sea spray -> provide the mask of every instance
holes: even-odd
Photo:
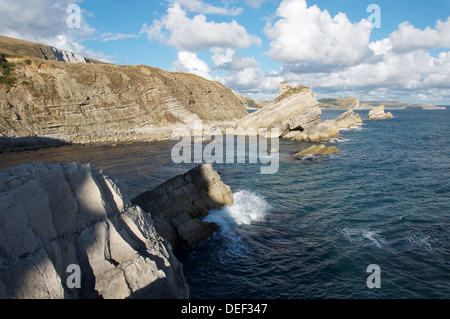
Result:
[[[243,238],[239,234],[239,227],[263,220],[271,208],[270,204],[260,195],[250,191],[242,190],[233,194],[233,204],[230,206],[225,206],[219,210],[212,210],[204,220],[207,222],[214,222],[220,226],[220,231],[219,233],[225,245],[226,249],[223,253],[223,257],[229,256],[234,257],[245,257],[250,251],[245,245],[242,240]]]

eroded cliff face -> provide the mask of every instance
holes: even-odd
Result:
[[[171,132],[182,124],[191,127],[194,120],[201,120],[207,125],[213,126],[217,123],[234,122],[248,114],[242,102],[231,90],[220,84],[191,74],[174,73],[146,66],[123,66],[107,64],[88,64],[66,63],[37,59],[7,57],[7,61],[15,64],[13,74],[17,79],[14,85],[0,84],[0,134],[12,137],[36,136],[59,139],[70,142],[98,142],[165,139],[171,138]]]
[[[189,290],[183,276],[182,265],[173,254],[169,243],[156,232],[151,217],[138,206],[132,205],[126,194],[124,185],[100,170],[92,170],[87,166],[76,163],[66,164],[51,164],[33,163],[0,171],[0,298],[40,299],[55,298],[188,298]],[[80,289],[68,285],[72,271],[70,265],[78,265],[81,271]]]
[[[74,63],[102,63],[102,62],[91,59],[69,51],[60,49],[50,46],[42,44],[4,36],[0,35],[0,52],[5,53],[22,56],[31,57],[47,60],[51,60],[56,61]]]

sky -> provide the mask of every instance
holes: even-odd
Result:
[[[278,84],[284,80],[293,85],[309,85],[319,98],[357,96],[361,101],[378,100],[398,100],[414,103],[426,103],[450,105],[450,0],[444,0],[244,0],[161,0],[157,1],[139,0],[129,1],[107,0],[0,0],[0,34],[50,45],[106,62],[127,65],[143,64],[171,71],[192,73],[217,81],[242,94],[264,100],[273,100],[278,94]]]

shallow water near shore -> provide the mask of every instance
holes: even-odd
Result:
[[[342,131],[339,139],[327,144],[336,146],[342,153],[322,158],[313,158],[298,161],[292,160],[292,154],[310,146],[302,142],[280,141],[280,169],[276,175],[260,175],[260,164],[213,164],[224,182],[230,186],[234,195],[234,206],[211,212],[207,219],[218,223],[221,227],[215,236],[180,256],[192,298],[273,298],[448,298],[450,294],[450,111],[430,111],[407,109],[392,112],[396,118],[383,121],[365,121],[363,126]],[[134,196],[192,168],[196,164],[173,164],[170,152],[176,141],[123,144],[115,146],[67,146],[42,150],[0,154],[0,169],[33,161],[90,163],[92,168],[101,168],[128,184],[130,196]],[[368,289],[366,282],[370,274],[365,271],[370,264],[379,264],[381,271],[381,289]],[[322,119],[334,118],[344,111],[325,110]],[[364,119],[369,111],[358,111]]]

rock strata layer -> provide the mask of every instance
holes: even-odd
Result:
[[[260,133],[260,129],[278,129],[279,133],[277,137],[281,136],[287,138],[291,132],[310,132],[308,130],[321,122],[321,110],[317,101],[316,96],[309,87],[302,86],[296,87],[292,87],[283,81],[280,85],[280,96],[268,105],[256,112],[250,114],[240,120],[237,125],[238,129],[242,129],[247,132],[253,129],[256,133]],[[309,138],[306,134],[305,139]]]
[[[352,110],[347,111],[335,119],[323,121],[321,119],[322,111],[316,98],[316,94],[313,94],[310,88],[305,86],[293,87],[289,86],[285,81],[280,84],[280,96],[272,102],[263,108],[239,120],[237,127],[248,135],[255,134],[261,134],[261,129],[267,129],[271,137],[280,137],[287,139],[317,143],[320,142],[326,142],[333,138],[339,137],[340,129],[347,128],[363,123],[361,117]],[[276,135],[273,131],[274,128],[279,130]]]
[[[232,205],[233,199],[230,187],[223,183],[219,175],[213,168],[211,164],[204,164],[194,168],[185,174],[174,177],[163,184],[150,191],[144,193],[132,199],[133,203],[138,205],[151,215],[154,221],[156,230],[173,245],[173,248],[190,247],[211,236],[218,227],[215,223],[209,223],[201,221],[207,216],[209,210],[217,209],[227,205]]]
[[[6,169],[0,172],[0,298],[40,299],[57,298],[188,298],[189,290],[184,278],[182,265],[173,254],[170,244],[156,232],[151,217],[138,206],[132,205],[122,184],[101,170],[92,170],[87,166],[76,163],[64,164],[50,164],[34,163]],[[69,285],[73,264],[80,268],[80,289]]]
[[[192,74],[170,72],[142,65],[129,65],[66,63],[25,56],[11,56],[5,57],[12,67],[10,76],[16,78],[15,84],[0,83],[0,136],[13,137],[24,137],[35,136],[62,140],[67,142],[82,143],[170,139],[174,130],[184,126],[192,130],[194,121],[201,121],[212,127],[230,122],[234,123],[248,114],[243,103],[232,91],[221,84]],[[22,49],[24,45],[17,49],[19,53],[28,54],[30,52]],[[4,49],[0,38],[0,53]]]
[[[385,113],[385,107],[384,105],[380,105],[382,106],[377,107],[369,112],[369,114],[367,118],[367,120],[382,120],[392,118],[393,116],[391,112]]]

